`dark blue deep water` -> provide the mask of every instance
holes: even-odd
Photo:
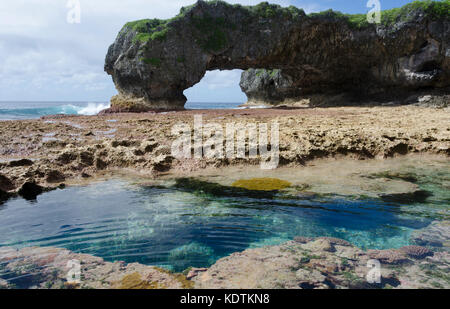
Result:
[[[448,193],[443,201],[430,196],[431,202],[405,204],[379,199],[355,199],[338,196],[321,196],[297,197],[277,195],[272,197],[223,197],[177,189],[173,187],[151,187],[138,185],[128,181],[116,179],[98,183],[49,192],[37,197],[37,201],[27,201],[19,198],[10,200],[0,206],[0,246],[51,246],[67,248],[74,251],[100,256],[110,261],[138,262],[151,265],[159,265],[179,272],[190,266],[203,267],[210,265],[223,256],[252,247],[278,244],[297,236],[331,236],[346,239],[363,248],[390,248],[408,245],[411,232],[427,225],[434,219],[433,214],[445,214],[448,210]]]

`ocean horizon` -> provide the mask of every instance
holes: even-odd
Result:
[[[110,107],[110,103],[105,101],[24,101],[0,101],[0,120],[14,120],[35,119],[49,115],[95,115],[105,109]],[[188,101],[185,106],[186,109],[237,109],[245,102],[190,102]]]

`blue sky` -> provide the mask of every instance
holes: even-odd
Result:
[[[104,58],[108,47],[113,41],[124,23],[131,20],[146,18],[169,18],[177,14],[181,6],[192,4],[195,0],[80,0],[81,10],[81,24],[67,24],[67,0],[1,0],[0,5],[0,101],[108,101],[116,92],[111,77],[103,72]],[[184,92],[190,102],[244,102],[246,97],[239,88],[240,70],[208,72],[201,82]],[[275,0],[270,2],[286,6],[293,5],[304,8],[307,13],[321,11],[332,8],[346,13],[365,13],[367,0]],[[388,9],[401,6],[412,1],[402,0],[380,0],[382,9]],[[231,3],[240,3],[246,5],[253,5],[262,1],[244,0],[232,0]]]

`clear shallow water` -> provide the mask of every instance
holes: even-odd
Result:
[[[48,115],[55,115],[59,114],[66,115],[95,115],[110,106],[110,104],[105,102],[12,102],[0,101],[0,120],[36,119]],[[243,103],[202,103],[188,102],[185,107],[187,109],[234,109]]]
[[[145,187],[122,180],[110,180],[104,182],[45,193],[32,202],[21,199],[13,199],[0,206],[0,246],[47,246],[64,247],[74,251],[96,255],[111,261],[137,262],[150,265],[159,265],[179,272],[190,266],[199,267],[209,266],[221,257],[252,247],[278,244],[297,236],[329,236],[343,238],[363,248],[383,249],[408,245],[411,232],[426,226],[434,219],[428,216],[435,209],[440,214],[448,208],[448,196],[440,194],[430,197],[431,203],[411,203],[405,204],[386,202],[380,199],[367,199],[361,200],[340,196],[322,196],[296,197],[279,195],[268,197],[223,197],[168,187]],[[437,182],[425,182],[430,190],[434,190],[441,185]]]

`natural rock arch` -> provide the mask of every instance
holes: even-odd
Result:
[[[143,20],[127,23],[109,49],[106,57],[105,71],[112,76],[119,94],[111,99],[113,111],[144,111],[152,109],[182,109],[186,101],[183,91],[199,82],[208,70],[262,68],[272,70],[282,70],[285,79],[290,79],[287,93],[297,96],[320,91],[349,91],[369,94],[377,91],[396,88],[409,89],[426,86],[445,87],[449,85],[449,2],[435,3],[420,6],[408,5],[390,15],[384,15],[384,25],[367,24],[365,15],[347,15],[331,11],[306,15],[303,10],[295,7],[284,8],[266,3],[250,7],[229,4],[222,1],[199,2],[194,5],[180,10],[180,14],[169,20]],[[243,74],[255,76],[258,72],[254,70]]]

